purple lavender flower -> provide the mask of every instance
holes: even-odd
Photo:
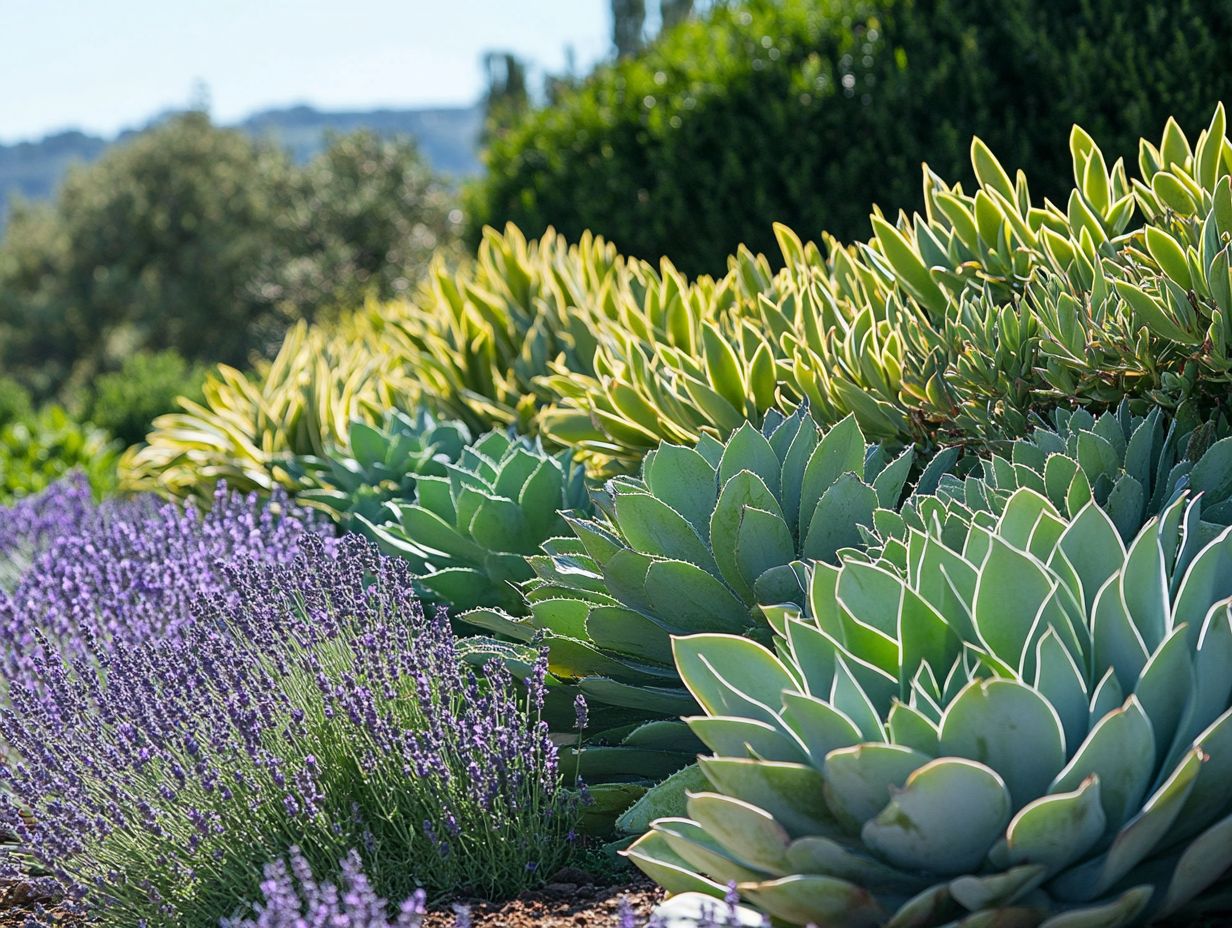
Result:
[[[32,627],[28,674],[15,678],[0,712],[0,739],[12,749],[0,767],[0,821],[73,895],[87,900],[100,926],[165,925],[212,928],[242,900],[259,897],[262,867],[296,845],[318,875],[332,879],[351,848],[358,849],[372,886],[384,899],[404,899],[420,886],[429,892],[469,890],[494,897],[517,892],[564,864],[577,811],[560,784],[555,747],[541,718],[544,680],[520,688],[497,660],[479,676],[463,664],[445,612],[424,615],[404,561],[383,558],[370,543],[351,535],[333,545],[303,532],[297,555],[286,565],[251,559],[221,567],[219,580],[191,601],[190,616],[168,633],[137,635],[121,625],[106,645],[87,628],[60,657],[42,628]]]
[[[574,702],[575,716],[575,727],[580,732],[584,731],[588,725],[588,706],[584,695],[579,693],[575,698]]]
[[[325,519],[291,504],[284,494],[275,494],[266,504],[219,486],[212,507],[204,513],[190,503],[185,509],[150,496],[111,500],[95,507],[83,479],[70,478],[7,510],[0,510],[0,563],[10,564],[9,594],[0,593],[0,635],[4,640],[0,669],[9,682],[29,674],[39,659],[80,658],[96,648],[107,649],[154,639],[176,639],[192,622],[191,605],[197,597],[225,594],[229,585],[220,564],[240,558],[285,565],[295,559],[302,539],[333,534]],[[53,653],[43,649],[43,638],[54,644]]]
[[[632,907],[626,898],[620,900],[618,911],[618,924],[617,928],[637,928],[636,921],[636,917]]]
[[[11,589],[29,567],[34,558],[58,538],[76,533],[96,509],[89,483],[83,474],[74,473],[57,481],[42,492],[0,509],[0,589]]]
[[[425,911],[425,894],[419,890],[403,903],[396,917],[390,919],[387,902],[378,896],[363,871],[359,854],[352,850],[340,864],[340,886],[316,882],[311,867],[298,848],[291,848],[290,863],[278,860],[265,866],[265,878],[261,884],[262,900],[252,906],[252,914],[245,917],[223,918],[219,928],[420,928]]]

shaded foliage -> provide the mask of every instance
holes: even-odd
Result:
[[[752,0],[716,6],[703,18],[684,23],[638,54],[599,68],[584,84],[490,143],[487,178],[471,191],[469,237],[474,241],[483,225],[513,221],[532,237],[551,225],[572,239],[588,229],[611,238],[624,252],[653,260],[666,254],[686,273],[721,272],[739,243],[761,253],[774,251],[771,222],[853,238],[866,234],[868,207],[911,208],[920,204],[920,165],[925,159],[939,175],[970,180],[967,143],[977,133],[1013,168],[1027,165],[1040,192],[1054,197],[1068,190],[1069,165],[1062,142],[1074,121],[1091,132],[1111,158],[1134,155],[1138,137],[1174,115],[1185,128],[1196,129],[1232,84],[1222,51],[1232,36],[1232,8],[1218,0],[1061,2],[962,0]]]

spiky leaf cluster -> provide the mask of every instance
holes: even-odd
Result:
[[[437,461],[443,473],[417,476],[413,498],[388,500],[379,510],[380,522],[357,514],[356,519],[387,553],[399,555],[409,561],[417,583],[431,599],[461,609],[495,606],[517,611],[522,599],[514,585],[533,576],[526,559],[546,540],[567,529],[560,510],[590,511],[584,472],[568,453],[548,454],[536,441],[498,430],[487,433],[461,451],[456,461]]]
[[[1157,515],[1188,490],[1201,517],[1198,530],[1202,538],[1210,540],[1232,521],[1232,438],[1223,437],[1227,428],[1211,421],[1189,428],[1157,407],[1143,416],[1134,415],[1126,403],[1114,411],[1095,416],[1083,409],[1055,409],[1048,424],[1041,424],[1025,437],[1005,444],[972,466],[964,478],[951,471],[941,475],[932,496],[918,495],[905,502],[898,514],[882,511],[875,514],[876,533],[865,538],[869,544],[901,562],[904,556],[903,539],[908,528],[938,527],[943,538],[963,538],[971,521],[991,527],[1017,489],[1029,488],[1047,497],[1060,514],[1072,518],[1092,499],[1107,512],[1124,540],[1134,538],[1148,519]]]
[[[332,448],[325,456],[300,456],[287,461],[286,467],[306,489],[297,494],[300,501],[327,511],[347,529],[358,528],[358,517],[381,522],[383,505],[390,500],[413,498],[418,479],[427,476],[445,476],[445,463],[456,462],[471,439],[470,430],[461,422],[439,421],[422,409],[413,418],[397,410],[390,410],[379,427],[360,421],[351,422],[347,436],[347,451]]]
[[[1223,401],[1230,367],[1228,247],[1232,226],[1232,152],[1221,107],[1193,147],[1172,121],[1158,146],[1143,141],[1138,177],[1131,179],[1122,161],[1109,166],[1092,138],[1076,127],[1069,141],[1076,186],[1061,204],[1033,198],[1024,172],[1012,176],[979,139],[970,150],[977,186],[969,192],[925,170],[923,213],[892,218],[874,213],[872,238],[847,247],[830,238],[820,248],[778,228],[784,268],[775,273],[766,259],[743,251],[732,259],[727,280],[736,293],[730,309],[714,314],[682,307],[675,325],[701,347],[688,355],[633,333],[604,341],[597,363],[603,378],[575,374],[543,426],[550,436],[558,429],[599,457],[631,461],[656,438],[679,442],[681,434],[726,436],[744,416],[754,419],[806,399],[823,425],[854,413],[870,438],[941,442],[955,435],[976,439],[1022,435],[1039,407],[1071,402],[1114,408],[1125,396],[1148,399],[1173,410],[1192,400],[1203,414]]]
[[[205,379],[203,402],[182,401],[183,411],[156,418],[147,444],[129,449],[120,462],[121,487],[132,490],[155,490],[165,495],[209,497],[219,479],[238,489],[268,492],[278,486],[293,490],[300,488],[296,476],[284,465],[293,456],[323,456],[331,448],[347,448],[351,421],[380,422],[386,410],[412,408],[419,394],[419,385],[394,352],[386,350],[383,319],[376,311],[360,313],[331,330],[299,324],[288,332],[276,357],[248,374],[222,364]]]
[[[720,631],[768,638],[770,631],[758,607],[765,604],[805,604],[800,559],[834,560],[838,549],[860,542],[878,507],[898,505],[912,467],[913,452],[888,453],[879,445],[868,445],[853,417],[824,433],[803,407],[786,417],[773,412],[760,430],[746,423],[725,444],[706,437],[695,447],[664,444],[646,456],[640,476],[610,479],[599,501],[602,512],[592,520],[573,514],[568,520],[574,538],[552,538],[529,562],[536,576],[523,587],[530,614],[517,618],[489,608],[466,613],[462,619],[514,640],[543,642],[550,650],[552,673],[597,704],[621,708],[621,721],[679,716],[695,708],[672,664],[671,636]],[[612,750],[613,764],[605,773],[645,771],[645,755],[632,749],[623,763]],[[940,455],[920,481],[925,491],[954,456]],[[686,750],[675,761],[677,767],[691,760]],[[597,772],[583,768],[593,783]]]
[[[905,564],[845,559],[839,566],[814,565],[806,615],[779,614],[774,652],[746,638],[704,634],[675,640],[676,665],[705,714],[687,721],[714,754],[699,761],[711,787],[688,798],[688,817],[663,819],[629,851],[635,863],[673,892],[721,893],[733,879],[745,897],[786,925],[917,925],[1126,926],[1170,915],[1201,896],[1232,863],[1232,796],[1226,786],[1232,759],[1232,615],[1232,531],[1202,546],[1193,501],[1178,498],[1126,545],[1106,513],[1090,501],[1069,520],[1034,489],[1014,493],[993,528],[973,524],[958,550],[931,534],[911,530]]]

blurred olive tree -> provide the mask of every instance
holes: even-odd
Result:
[[[221,361],[242,366],[276,346],[289,324],[360,303],[369,294],[386,299],[410,288],[438,247],[451,241],[457,220],[446,184],[433,174],[412,143],[364,133],[332,138],[324,151],[305,165],[296,165],[276,146],[212,124],[206,113],[189,111],[115,146],[95,163],[72,170],[52,203],[14,205],[0,247],[0,368],[43,398],[81,393],[97,374],[116,369],[135,352],[173,349],[189,361]]]

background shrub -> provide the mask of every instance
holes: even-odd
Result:
[[[0,428],[0,502],[37,493],[62,476],[76,469],[85,474],[96,495],[104,495],[115,487],[118,449],[107,434],[91,425],[77,422],[60,406],[48,406],[39,412],[16,419]]]
[[[434,250],[450,241],[457,217],[451,215],[448,192],[410,142],[384,141],[371,134],[338,137],[313,161],[298,167],[281,150],[212,124],[204,112],[180,114],[112,149],[96,162],[70,172],[53,203],[13,205],[0,246],[0,366],[43,398],[79,391],[98,373],[117,369],[133,351],[175,349],[186,358],[247,366],[253,353],[269,355],[291,323],[356,307],[369,295],[388,298],[406,291],[418,279]]]
[[[16,420],[28,417],[33,412],[32,399],[29,393],[21,383],[11,377],[0,375],[0,427]]]
[[[751,0],[719,5],[703,18],[680,25],[640,54],[601,68],[576,91],[560,90],[555,102],[494,139],[487,154],[488,173],[469,199],[469,238],[475,242],[483,225],[512,221],[533,237],[551,225],[572,240],[587,229],[611,238],[624,253],[654,260],[666,254],[688,273],[718,273],[740,243],[759,253],[774,251],[773,222],[811,234],[822,228],[844,239],[866,235],[868,208],[875,202],[890,211],[920,206],[920,163],[926,160],[940,175],[970,182],[968,139],[979,134],[1012,168],[1027,167],[1038,192],[1055,198],[1068,190],[1069,168],[1062,141],[1075,121],[1097,137],[1111,158],[1134,155],[1138,137],[1174,115],[1185,128],[1200,128],[1213,105],[1232,90],[1223,52],[1232,36],[1232,8],[1218,0],[1092,0],[1079,4],[1056,0],[828,0]]]
[[[207,368],[201,364],[190,364],[178,352],[169,349],[161,352],[139,352],[127,358],[118,371],[101,375],[92,382],[84,417],[114,436],[127,446],[143,440],[155,418],[176,408],[176,402],[179,396],[199,403],[203,397],[202,387]]]

